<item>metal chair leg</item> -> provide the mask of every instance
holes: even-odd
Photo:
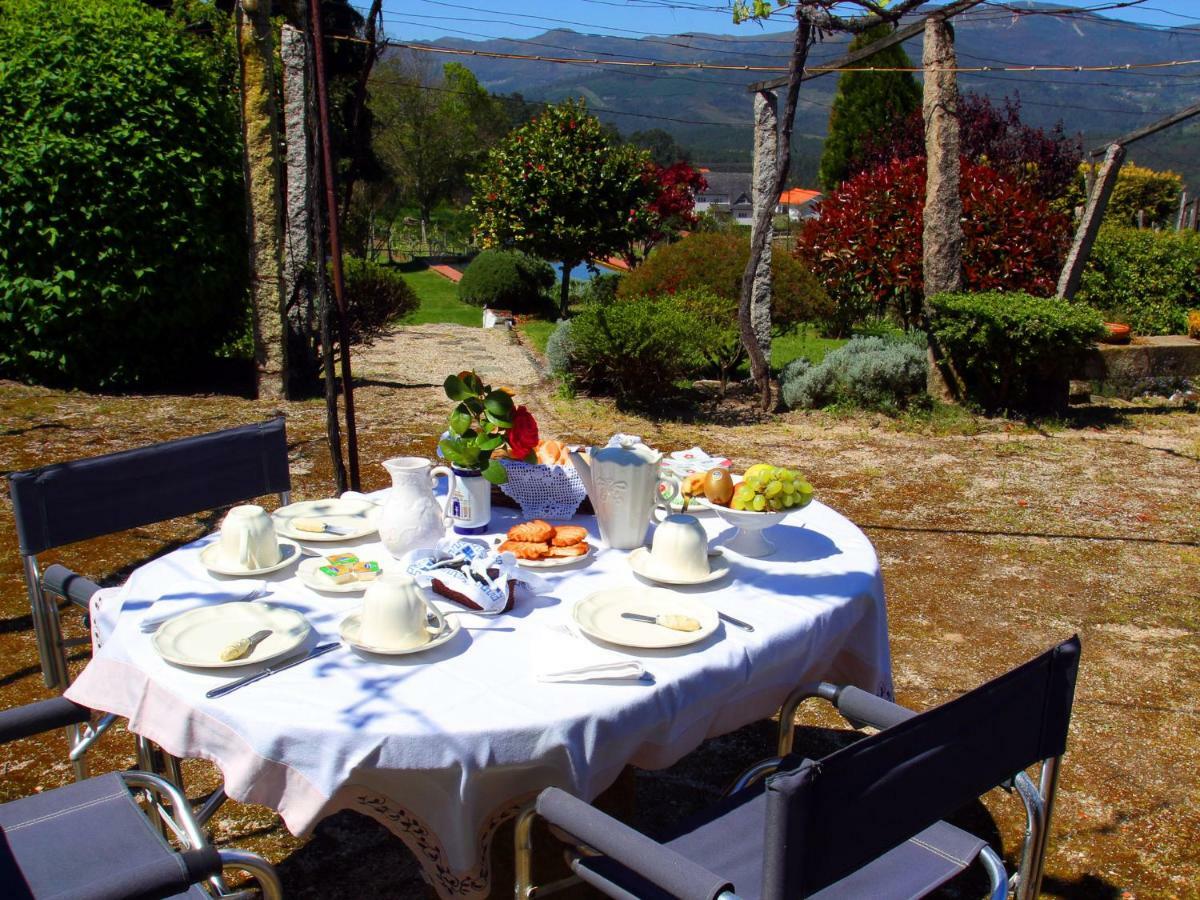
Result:
[[[515,883],[514,894],[515,900],[528,900],[533,896],[536,889],[532,881],[532,830],[537,808],[532,803],[522,808],[516,819],[514,837],[515,848],[514,865]]]

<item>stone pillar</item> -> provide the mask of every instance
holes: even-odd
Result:
[[[927,163],[927,183],[924,209],[923,250],[924,315],[927,321],[930,312],[928,299],[936,294],[961,290],[962,285],[962,207],[959,189],[960,183],[958,101],[956,73],[948,70],[956,67],[952,28],[946,20],[930,15],[925,24],[922,64],[924,68],[923,109]],[[930,334],[928,390],[935,399],[951,403],[955,398],[957,380],[949,363],[934,342]]]
[[[1083,270],[1095,240],[1109,200],[1115,186],[1126,151],[1124,147],[1113,143],[1109,147],[1082,217],[1077,227],[1075,236],[1062,270],[1057,288],[1057,296],[1068,300],[1072,299],[1078,288]]]
[[[960,176],[959,155],[960,150],[956,72],[944,70],[957,67],[951,25],[939,17],[931,16],[925,24],[923,57],[924,77],[923,108],[927,162],[927,185],[924,211],[923,254],[924,294],[926,298],[942,292],[961,290],[962,284],[962,207],[959,189]]]
[[[754,142],[752,184],[752,227],[757,227],[760,212],[764,205],[773,208],[779,200],[774,191],[778,151],[777,94],[762,90],[754,95]],[[765,246],[754,275],[751,299],[751,319],[756,338],[768,363],[771,357],[771,298],[772,292],[771,267],[773,228],[769,223]]]
[[[316,277],[319,273],[319,263],[314,254],[313,234],[317,193],[316,171],[311,137],[308,128],[311,87],[308,75],[307,50],[304,32],[284,23],[281,29],[283,123],[286,142],[286,189],[283,276],[284,301],[289,335],[289,364],[294,378],[307,384],[315,381],[319,364],[317,350]]]
[[[284,300],[282,285],[282,196],[280,183],[278,113],[274,98],[273,29],[270,19],[270,0],[241,0],[237,12],[237,31],[240,62],[240,79],[250,262],[254,349],[258,398],[264,399],[284,399],[287,391],[287,366]]]

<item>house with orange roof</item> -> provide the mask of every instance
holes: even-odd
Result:
[[[816,217],[818,213],[813,206],[814,202],[822,197],[821,191],[799,188],[793,188],[782,193],[777,207],[777,212],[787,214],[792,221]]]

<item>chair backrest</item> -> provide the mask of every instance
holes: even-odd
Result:
[[[1081,646],[1075,636],[1029,662],[952,701],[886,729],[815,762],[806,759],[800,767],[767,780],[767,825],[764,867],[764,896],[801,897],[834,883],[1033,764],[1064,753]]]
[[[78,460],[10,474],[9,481],[21,553],[27,557],[55,547],[211,509],[268,494],[291,490],[284,418],[272,420],[92,458]]]

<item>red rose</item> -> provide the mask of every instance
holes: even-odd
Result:
[[[519,406],[515,411],[513,417],[513,426],[509,429],[507,437],[512,459],[523,460],[532,453],[539,440],[538,426],[535,419],[525,406]]]

